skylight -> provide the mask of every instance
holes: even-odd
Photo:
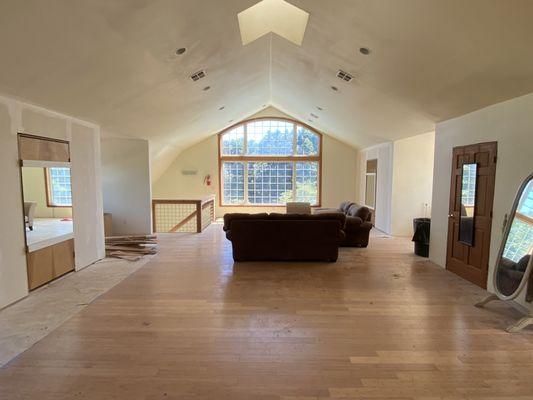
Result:
[[[310,14],[293,5],[283,0],[263,0],[253,6],[239,13],[238,18],[243,46],[267,34],[273,32],[295,44],[301,46]]]

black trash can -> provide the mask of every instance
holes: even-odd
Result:
[[[429,257],[429,250],[430,228],[430,218],[413,218],[413,224],[414,234],[412,240],[414,243],[414,253],[419,256],[425,257]]]

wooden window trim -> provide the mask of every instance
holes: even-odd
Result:
[[[218,188],[219,206],[223,207],[254,208],[264,208],[287,207],[283,204],[224,204],[222,195],[223,191],[222,168],[224,162],[247,162],[251,161],[268,162],[318,162],[318,198],[317,204],[310,205],[313,207],[321,207],[322,201],[322,182],[323,170],[322,165],[323,143],[323,133],[312,127],[300,121],[288,118],[276,117],[257,117],[244,120],[234,124],[218,133],[217,137],[218,147]],[[241,125],[244,127],[244,154],[246,154],[247,146],[247,124],[249,123],[264,120],[273,120],[293,123],[294,127],[294,149],[296,142],[297,126],[302,126],[318,136],[319,140],[319,150],[318,155],[310,156],[299,155],[285,156],[272,156],[222,155],[222,148],[221,144],[223,135],[235,128]],[[246,185],[246,174],[245,177],[245,199],[247,190]]]
[[[50,183],[51,179],[49,175],[49,169],[51,168],[43,168],[44,172],[45,183],[45,187],[46,199],[47,207],[52,208],[72,208],[72,205],[68,206],[62,205],[57,205],[53,203],[52,204],[51,197],[52,197],[50,192],[51,190]]]

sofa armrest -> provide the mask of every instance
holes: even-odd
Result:
[[[363,222],[360,227],[360,229],[366,231],[370,231],[372,229],[373,225],[371,222]]]
[[[363,223],[362,219],[358,217],[348,216],[346,218],[345,228],[349,230],[355,229],[359,229]]]

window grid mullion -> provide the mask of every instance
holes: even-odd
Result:
[[[296,201],[296,162],[294,161],[292,161],[292,201]]]
[[[248,193],[248,175],[249,171],[248,168],[249,162],[244,162],[244,203],[245,205],[249,204]]]
[[[293,125],[293,148],[292,155],[295,156],[297,155],[297,126],[295,122]]]
[[[244,125],[244,136],[243,151],[243,155],[247,155],[248,151],[248,140],[247,129],[248,125],[246,122]]]
[[[245,205],[249,204],[248,195],[248,162],[244,160],[244,201],[244,205]],[[244,134],[243,155],[247,155],[248,153],[248,123],[244,123]]]

